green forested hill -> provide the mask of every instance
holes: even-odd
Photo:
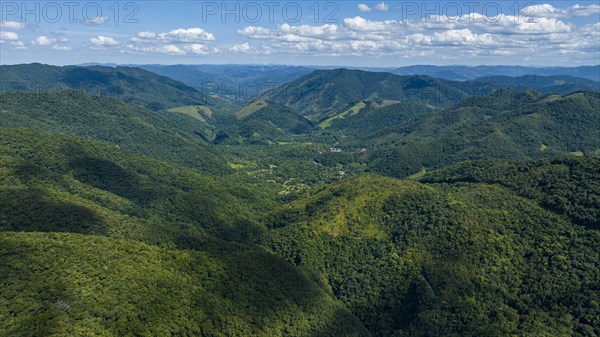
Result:
[[[450,108],[436,113],[423,114],[375,134],[369,134],[373,143],[384,143],[384,146],[377,146],[371,157],[370,167],[373,171],[387,175],[402,177],[418,172],[423,167],[437,167],[466,160],[493,158],[516,159],[539,158],[571,153],[596,153],[600,147],[600,94],[596,92],[579,92],[564,96],[554,95],[542,95],[531,91],[523,93],[510,89],[500,90],[489,96],[469,98]]]
[[[19,129],[0,129],[1,183],[1,231],[16,231],[70,232],[108,236],[141,241],[171,247],[193,248],[215,238],[245,242],[252,242],[261,232],[257,219],[268,210],[273,200],[266,191],[256,187],[250,188],[230,179],[219,179],[187,169],[118,149],[113,145],[94,142],[59,134]]]
[[[237,115],[238,119],[242,121],[244,130],[248,133],[252,131],[265,133],[267,135],[274,133],[285,135],[286,133],[297,134],[308,133],[312,128],[311,123],[303,117],[286,107],[275,103],[268,102],[264,102],[264,105],[255,111],[244,114]]]
[[[334,335],[367,336],[367,332],[359,321],[333,297],[328,287],[312,275],[299,270],[284,260],[256,245],[265,230],[258,220],[273,207],[272,197],[263,189],[224,179],[218,179],[170,164],[120,150],[113,146],[54,133],[16,129],[0,129],[0,264],[0,334],[4,336],[63,336],[84,335],[121,336],[126,335],[181,336],[225,335],[242,336]]]
[[[318,122],[311,131],[297,134],[289,129],[297,124],[292,112],[287,109],[276,109],[278,116],[270,115],[257,121],[247,118],[238,118],[226,123],[231,131],[251,120],[252,128],[246,128],[246,139],[255,144],[278,144],[277,140],[314,144],[312,150],[289,154],[289,158],[301,158],[308,163],[313,162],[326,168],[354,172],[368,171],[401,178],[420,172],[467,160],[490,159],[536,159],[556,156],[589,154],[597,155],[600,147],[600,97],[597,91],[575,92],[567,95],[543,94],[530,90],[524,91],[510,88],[497,90],[489,96],[469,97],[447,108],[435,107],[425,103],[387,99],[372,99],[355,102],[349,107]],[[257,101],[237,112],[241,114],[257,111],[256,102],[281,107],[267,101]],[[275,153],[279,151],[265,148],[246,150]],[[329,153],[330,146],[338,148],[341,152]],[[274,129],[272,121],[281,122],[282,126]],[[236,134],[239,130],[226,133]]]
[[[566,157],[531,161],[503,161],[495,160],[461,163],[431,172],[420,179],[424,182],[435,183],[443,182],[452,184],[464,182],[473,183],[479,182],[503,185],[523,196],[536,200],[543,206],[557,213],[566,215],[572,222],[600,229],[600,159],[592,157]]]
[[[393,134],[395,139],[411,133],[418,127],[418,123],[423,120],[425,116],[441,111],[427,104],[416,102],[404,102],[388,100],[380,102],[373,101],[357,105],[357,107],[364,105],[362,109],[357,109],[348,114],[338,116],[329,120],[330,121],[320,124],[326,132],[336,132],[348,136],[348,142],[364,143]]]
[[[362,100],[385,100],[416,101],[437,106],[446,106],[457,102],[472,95],[488,93],[483,91],[479,92],[477,87],[472,87],[467,83],[437,79],[426,76],[400,76],[389,73],[366,72],[358,70],[338,69],[316,71],[277,88],[264,94],[264,98],[290,107],[309,119],[315,121],[320,121],[351,108],[356,103]]]
[[[87,235],[48,233],[0,233],[0,335],[9,337],[70,336],[250,336],[369,336],[362,324],[334,299],[323,285],[285,261],[261,249],[239,249],[225,252],[169,250],[134,242]]]
[[[59,91],[67,89],[84,90],[93,94],[116,97],[127,103],[140,105],[152,110],[159,110],[171,107],[202,104],[208,105],[213,107],[227,109],[228,103],[220,99],[206,95],[198,90],[165,76],[161,76],[149,71],[132,67],[116,67],[92,66],[88,67],[78,66],[71,66],[59,67],[35,63],[33,64],[7,65],[0,66],[0,92],[46,92]]]
[[[219,143],[236,144],[244,143],[257,144],[275,144],[280,141],[288,139],[293,136],[302,134],[306,135],[312,132],[313,126],[310,121],[290,109],[286,107],[275,103],[262,100],[257,100],[249,104],[232,115],[226,116],[222,116],[216,120],[217,127],[221,128],[220,139],[216,139]]]
[[[478,183],[436,184],[421,184],[368,175],[364,175],[331,185],[316,195],[285,208],[270,219],[271,230],[266,244],[302,269],[319,273],[331,286],[334,294],[356,315],[375,336],[594,336],[599,334],[600,313],[598,287],[600,276],[600,237],[597,232],[584,229],[503,187]],[[526,177],[520,183],[535,185],[537,180]]]
[[[40,129],[65,133],[100,141],[109,142],[129,150],[216,174],[229,172],[225,164],[203,141],[207,132],[207,124],[184,115],[165,112],[153,112],[140,107],[128,105],[114,98],[90,95],[82,91],[62,91],[47,93],[8,93],[0,94],[0,115],[3,127]]]

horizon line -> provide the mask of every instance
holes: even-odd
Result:
[[[251,66],[280,67],[294,67],[317,68],[347,68],[370,69],[393,69],[420,66],[435,67],[465,67],[469,68],[482,67],[513,67],[536,68],[542,69],[545,68],[568,68],[589,67],[600,66],[600,63],[594,64],[588,64],[569,66],[559,66],[537,65],[532,64],[526,65],[496,64],[493,65],[483,64],[474,65],[460,64],[436,65],[432,64],[416,64],[392,66],[383,66],[379,67],[373,66],[334,65],[309,65],[311,64],[302,65],[271,63],[175,63],[171,64],[163,63],[134,63],[94,62],[86,62],[75,64],[63,64],[63,65],[39,62],[17,63],[12,63],[8,64],[0,62],[0,66],[29,65],[34,64],[38,64],[62,67],[65,66],[91,66],[95,65],[102,66],[130,66],[134,67],[141,66]]]

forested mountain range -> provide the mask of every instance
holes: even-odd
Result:
[[[542,93],[567,94],[579,91],[600,91],[600,83],[592,80],[564,75],[553,76],[525,75],[520,77],[500,76],[484,77],[476,79],[474,82],[484,83],[496,86],[497,89],[504,88],[514,88],[523,91],[533,89]]]
[[[499,185],[480,183],[421,184],[368,175],[364,175],[330,186],[311,197],[294,203],[271,219],[272,230],[267,242],[273,249],[302,269],[315,271],[326,277],[334,293],[367,327],[376,336],[439,336],[462,335],[470,336],[537,335],[593,335],[598,333],[593,325],[583,326],[582,322],[596,322],[598,314],[591,299],[598,296],[594,290],[599,269],[591,266],[597,259],[598,232],[575,227],[564,218],[542,208],[535,201],[520,197],[510,190]],[[557,163],[525,163],[556,172],[564,165],[573,170],[572,174],[598,179],[597,161],[588,163],[577,161]],[[513,177],[523,183],[518,189],[534,188],[534,181],[517,174]],[[581,198],[590,193],[597,197],[598,190],[596,186],[577,190]],[[561,302],[560,309],[555,313],[550,308]],[[580,317],[573,320],[564,320],[557,317]],[[552,192],[543,198],[553,198]],[[542,244],[544,237],[550,240]]]
[[[437,107],[447,107],[471,96],[486,96],[499,89],[506,88],[514,88],[521,91],[534,90],[544,93],[564,94],[587,90],[599,90],[600,83],[590,80],[566,76],[547,77],[541,76],[508,77],[504,76],[482,78],[474,81],[451,81],[424,76],[399,76],[389,73],[342,69],[317,71],[263,94],[264,98],[293,108],[310,119],[319,121],[348,109],[359,101],[407,101],[424,103]]]
[[[416,101],[438,107],[448,106],[472,95],[487,93],[477,87],[473,88],[467,83],[437,79],[426,76],[398,76],[390,73],[368,72],[358,70],[336,69],[334,70],[319,70],[263,94],[264,98],[292,108],[311,120],[319,121],[350,108],[357,102],[363,100],[383,100]]]
[[[330,66],[297,66],[275,65],[217,65],[207,64],[201,65],[189,64],[167,65],[140,65],[130,64],[129,67],[137,67],[151,71],[163,76],[167,76],[199,89],[204,89],[235,97],[249,99],[248,95],[239,95],[238,89],[251,89],[255,91],[257,87],[267,88],[297,79],[316,70],[332,70],[340,67]],[[353,69],[374,72],[387,72],[402,76],[423,75],[441,79],[457,81],[468,81],[486,77],[505,76],[511,77],[538,76],[550,77],[555,76],[568,76],[591,80],[596,82],[600,82],[600,66],[557,67],[509,66],[505,65],[493,66],[450,66],[415,65],[395,68],[359,67],[347,67]],[[91,66],[98,65],[114,67],[120,66],[116,64],[88,63],[81,66]]]
[[[423,178],[428,184],[364,175],[328,186],[311,196],[277,207],[255,187],[228,183],[101,144],[46,132],[2,129],[2,246],[3,298],[8,300],[1,330],[8,335],[33,335],[81,333],[112,334],[148,333],[155,334],[203,334],[221,331],[258,335],[327,335],[381,336],[450,335],[458,333],[470,336],[516,334],[587,335],[597,333],[596,282],[600,236],[569,221],[569,213],[555,213],[543,202],[569,193],[571,198],[596,198],[590,209],[579,209],[574,216],[592,216],[597,207],[598,159],[586,158],[512,164],[520,173],[519,164],[535,168],[536,174],[509,174],[514,186],[490,183],[452,181],[456,177],[441,170]],[[536,189],[540,198],[519,196],[529,188],[537,189],[536,179],[561,179],[562,166],[569,169],[581,187],[574,191]],[[492,173],[496,164],[502,172],[503,161],[485,163],[485,171]],[[31,316],[28,309],[39,304],[38,314]]]
[[[175,80],[136,67],[116,67],[94,66],[87,67],[75,66],[59,67],[36,63],[32,64],[12,65],[0,65],[0,92],[41,92],[58,91],[68,89],[83,90],[96,95],[117,97],[124,102],[143,106],[152,110],[159,110],[176,106],[202,104],[216,107],[227,106],[228,102],[205,95],[200,91]]]
[[[498,76],[504,76],[517,77],[529,75],[546,76],[553,76],[564,75],[583,78],[595,81],[600,81],[600,65],[572,67],[543,67],[509,66],[502,65],[494,66],[444,66],[422,65],[409,66],[396,68],[389,71],[399,75],[416,75],[414,74],[425,75],[452,80],[472,80],[483,77]]]
[[[238,99],[246,98],[263,90],[277,86],[314,71],[311,67],[243,65],[174,65],[170,66],[156,65],[139,65],[140,68],[148,70],[164,76],[167,76],[185,83],[201,90],[210,90],[217,93],[234,97],[241,95]]]
[[[425,65],[412,65],[394,68],[376,67],[349,67],[347,68],[376,72],[389,72],[399,75],[423,75],[450,80],[474,80],[482,77],[501,76],[519,77],[528,75],[547,76],[559,76],[564,75],[583,78],[595,81],[600,81],[600,65],[568,67],[546,67],[502,65],[484,66],[475,66],[451,65],[447,66]],[[213,65],[209,64],[201,65],[190,65],[184,64],[171,66],[155,65],[140,65],[130,64],[138,67],[159,73],[166,71],[163,75],[168,76],[193,86],[193,82],[188,83],[186,79],[193,81],[198,81],[198,79],[186,76],[186,73],[193,73],[197,70],[204,74],[222,75],[240,83],[248,79],[263,79],[270,82],[276,77],[279,83],[283,80],[290,81],[315,70],[327,70],[340,68],[335,66],[296,66],[274,65]],[[100,65],[116,67],[118,64],[87,63],[83,66]],[[283,78],[279,76],[286,74]]]
[[[0,121],[0,276],[0,335],[5,336],[373,336],[600,336],[600,92],[595,81],[570,75],[544,76],[515,67],[501,76],[492,72],[503,68],[453,67],[455,74],[464,69],[462,82],[421,75],[400,76],[389,72],[259,66],[196,66],[147,66],[174,79],[133,67],[77,66],[59,67],[34,65],[1,66]],[[207,95],[190,83],[206,78],[225,83],[271,80],[287,83],[240,102],[234,93]],[[489,76],[471,81],[466,69]],[[38,84],[52,90],[35,90]]]
[[[253,142],[275,142],[279,139],[283,138],[287,135],[297,135],[310,133],[313,128],[312,123],[308,120],[287,107],[271,102],[259,100],[251,103],[234,114],[236,122],[232,122],[231,125],[236,125],[241,136],[246,140]]]
[[[489,96],[469,98],[450,108],[436,113],[422,114],[405,122],[385,127],[374,126],[368,136],[371,142],[382,144],[376,147],[382,152],[371,157],[373,168],[376,172],[401,177],[414,173],[422,167],[437,167],[466,160],[493,158],[517,159],[538,158],[578,152],[597,154],[600,148],[600,132],[597,127],[600,123],[600,92],[579,92],[564,96],[554,95],[542,95],[535,92],[519,93],[511,89],[500,90]],[[419,156],[413,154],[418,150]]]

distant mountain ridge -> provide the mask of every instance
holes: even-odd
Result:
[[[600,82],[600,65],[590,65],[571,67],[564,67],[554,66],[548,67],[501,65],[481,65],[477,66],[457,65],[447,65],[443,66],[433,65],[415,65],[395,67],[367,67],[345,66],[303,66],[281,65],[218,65],[202,64],[200,65],[177,65],[173,66],[191,69],[196,69],[203,72],[214,74],[224,74],[233,70],[239,73],[265,73],[269,72],[273,74],[280,73],[293,73],[294,69],[298,70],[296,76],[301,77],[303,71],[310,72],[316,70],[329,70],[339,68],[343,68],[376,72],[389,72],[399,75],[425,75],[450,80],[472,80],[483,77],[498,76],[506,76],[517,77],[526,75],[553,76],[564,75],[584,78]],[[132,66],[138,66],[144,69],[151,70],[159,68],[170,67],[165,65],[128,65]],[[88,63],[84,65],[119,66],[115,64]],[[189,85],[185,80],[173,77]]]
[[[600,91],[600,82],[595,81],[579,77],[575,77],[566,75],[544,76],[536,75],[525,75],[520,77],[500,76],[482,77],[470,82],[475,83],[481,83],[482,86],[491,85],[501,88],[514,88],[521,91],[531,89],[544,93],[568,94],[577,91]]]
[[[310,120],[319,121],[350,108],[359,101],[379,99],[406,101],[417,101],[439,107],[448,106],[470,96],[488,94],[489,90],[473,87],[468,83],[438,79],[427,76],[399,76],[391,73],[379,72],[368,72],[360,70],[352,70],[340,68],[333,70],[318,70],[261,95],[264,99],[285,105],[297,111]]]
[[[315,70],[313,68],[297,66],[270,66],[248,65],[172,65],[168,66],[160,65],[139,65],[138,67],[178,80],[199,90],[208,95],[215,95],[221,97],[225,97],[238,103],[250,102],[257,94],[263,91],[296,79]]]
[[[454,81],[423,75],[412,75],[402,76],[387,72],[371,72],[341,68],[332,70],[318,70],[269,91],[265,91],[260,97],[289,107],[311,120],[318,121],[333,117],[360,102],[391,100],[399,102],[417,102],[435,107],[447,107],[469,97],[478,96],[486,96],[500,88],[514,88],[520,91],[525,91],[531,89],[544,93],[568,94],[577,91],[600,91],[600,83],[587,79],[563,75],[559,76],[546,76],[530,75],[519,77],[499,76],[487,77],[471,81]]]
[[[0,92],[41,92],[58,91],[68,89],[81,89],[93,94],[117,97],[127,103],[141,105],[152,110],[159,110],[171,107],[187,105],[206,104],[213,106],[217,106],[224,103],[211,97],[207,97],[201,92],[181,82],[138,68],[131,67],[77,66],[68,66],[60,67],[34,63],[32,64],[10,65],[0,65]]]
[[[541,67],[507,66],[502,65],[492,66],[445,66],[423,65],[416,65],[412,66],[400,67],[387,71],[400,75],[427,75],[438,78],[442,78],[452,80],[473,80],[481,77],[498,76],[508,76],[515,77],[527,75],[552,76],[561,75],[565,75],[584,78],[596,81],[600,81],[600,65],[572,67]]]

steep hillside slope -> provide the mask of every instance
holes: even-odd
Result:
[[[595,303],[599,300],[598,293],[600,235],[571,223],[565,218],[542,208],[535,201],[520,197],[504,187],[484,184],[420,184],[365,174],[328,187],[313,196],[295,203],[273,216],[269,221],[273,229],[266,243],[276,252],[301,268],[318,273],[331,285],[333,292],[364,324],[376,336],[483,336],[528,335],[585,336],[598,334],[599,310]],[[524,184],[535,185],[535,180],[525,179]]]
[[[370,335],[320,280],[256,245],[266,230],[258,220],[273,207],[272,196],[259,186],[250,186],[228,179],[218,179],[171,164],[121,150],[113,145],[90,141],[61,134],[30,130],[2,128],[0,132],[0,275],[0,334],[9,336],[74,335],[202,335],[275,336],[300,335],[329,336],[333,335],[364,336]]]
[[[95,140],[113,143],[121,147],[160,159],[179,163],[189,167],[216,174],[227,173],[227,169],[222,159],[218,158],[204,142],[211,131],[207,124],[182,114],[163,112],[152,112],[140,107],[130,106],[114,98],[98,97],[79,91],[63,91],[48,93],[8,93],[0,94],[0,113],[3,127],[40,129],[65,133]]]
[[[219,179],[171,164],[121,150],[113,145],[95,142],[60,134],[20,129],[0,129],[0,155],[2,166],[1,174],[0,231],[15,231],[70,232],[108,236],[139,241],[171,247],[193,248],[216,239],[251,242],[262,232],[258,222],[260,214],[269,209],[272,198],[258,187],[249,187],[230,179]]]
[[[320,126],[330,132],[336,131],[347,136],[350,141],[362,142],[390,134],[394,134],[397,137],[412,132],[416,124],[426,116],[441,111],[427,104],[416,102],[404,102],[389,100],[385,100],[381,102],[374,101],[366,102],[359,102],[354,110],[350,109],[349,113],[343,113],[335,116],[320,124]]]
[[[282,259],[260,249],[236,249],[208,252],[169,250],[139,243],[87,235],[48,233],[0,233],[0,298],[2,302],[0,309],[0,335],[5,336],[79,336],[86,335],[109,336],[143,335],[152,336],[303,336],[368,336],[368,332],[330,293],[308,275]]]
[[[227,143],[242,143],[247,142],[253,144],[273,144],[288,139],[294,135],[307,134],[311,132],[313,128],[312,123],[292,110],[284,106],[275,103],[262,100],[257,100],[244,107],[228,118],[223,117],[219,120],[219,124],[230,139]]]
[[[565,157],[532,161],[505,161],[493,160],[462,163],[431,172],[422,177],[421,181],[431,183],[448,183],[455,184],[460,182],[499,184],[507,187],[521,195],[538,201],[540,205],[557,213],[567,216],[572,222],[594,228],[600,229],[600,157]]]

